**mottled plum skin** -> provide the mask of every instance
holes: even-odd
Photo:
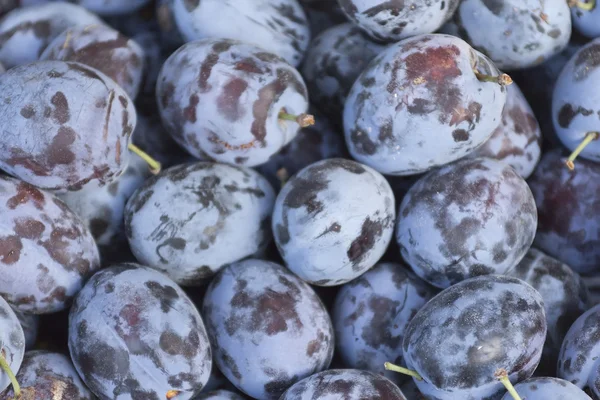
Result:
[[[525,179],[531,175],[540,159],[541,155],[542,134],[535,116],[525,97],[516,84],[512,84],[507,89],[507,99],[500,123],[489,140],[470,154],[469,157],[487,157],[501,161],[511,166]]]
[[[16,377],[21,387],[21,400],[95,400],[96,398],[83,383],[78,375],[69,358],[63,354],[37,350],[25,352],[22,364]],[[0,400],[12,400],[15,394],[12,387],[0,395]]]
[[[278,191],[283,185],[282,178],[284,180],[292,176],[307,166],[322,160],[333,158],[343,158],[347,157],[347,151],[342,134],[338,130],[325,116],[320,114],[316,109],[311,109],[310,113],[315,116],[315,124],[309,127],[301,129],[296,136],[291,142],[270,158],[268,162],[258,167],[258,171],[269,180],[269,181]]]
[[[200,285],[226,265],[252,255],[265,248],[271,239],[270,218],[275,198],[274,191],[266,179],[251,169],[207,162],[201,162],[172,167],[149,179],[130,197],[125,210],[125,230],[133,253],[140,262],[163,272],[182,285]]]
[[[384,374],[390,379],[395,380],[400,377],[397,373],[384,371],[384,363],[388,361],[402,366],[402,341],[406,325],[422,306],[434,296],[435,291],[401,264],[381,263],[360,277],[342,286],[336,297],[332,314],[336,340],[336,347],[346,367]]]
[[[506,101],[506,88],[494,82],[480,82],[473,70],[489,75],[498,76],[499,72],[486,57],[476,52],[463,40],[447,35],[436,34],[418,36],[390,46],[373,59],[354,84],[346,100],[343,119],[346,142],[353,158],[383,173],[391,175],[414,175],[462,158],[487,140],[501,121],[501,114]]]
[[[541,295],[544,301],[548,330],[538,373],[541,368],[548,374],[554,375],[560,347],[567,332],[574,321],[587,310],[588,298],[588,292],[580,276],[567,265],[551,257],[532,247],[517,266],[506,274],[521,279],[536,289]]]
[[[571,17],[569,7],[565,0],[545,0],[541,2],[537,0],[463,0],[456,11],[454,21],[458,26],[460,36],[478,50],[490,57],[499,68],[507,71],[528,68],[538,65],[564,49],[568,44],[571,34]]]
[[[139,399],[163,400],[171,389],[180,392],[177,398],[187,400],[198,394],[208,380],[212,363],[211,349],[203,322],[193,303],[178,286],[164,275],[152,269],[133,264],[119,264],[100,271],[94,275],[78,295],[69,314],[69,351],[76,370],[90,390],[100,398]]]
[[[113,80],[134,100],[137,95],[141,84],[144,66],[144,53],[142,49],[137,43],[113,29],[104,25],[79,26],[68,29],[51,42],[39,58],[43,60],[55,60],[79,62],[94,68],[100,71]]]
[[[311,102],[328,115],[336,123],[341,123],[345,99],[356,80],[372,59],[386,48],[386,46],[372,41],[365,35],[361,29],[351,23],[340,24],[324,31],[312,41],[302,68],[302,73],[309,90]]]
[[[575,29],[583,35],[590,38],[595,38],[600,37],[600,8],[596,2],[596,6],[590,11],[582,9],[578,7],[572,7],[571,9],[572,23]]]
[[[2,277],[0,284],[0,295],[16,308],[24,312],[39,314],[59,311],[68,307],[72,299],[82,287],[85,280],[100,266],[98,250],[92,236],[83,223],[61,200],[24,182],[9,177],[0,177],[0,211],[3,216],[3,223],[0,230],[0,273]]]
[[[207,329],[214,352],[216,365],[237,388],[256,399],[278,399],[283,392],[296,382],[328,367],[332,359],[334,347],[334,333],[330,318],[323,304],[312,288],[278,264],[255,259],[251,259],[230,265],[220,272],[211,283],[204,298],[203,309]]]
[[[103,23],[99,18],[82,7],[73,4],[57,2],[15,9],[5,16],[0,23],[0,61],[7,68],[29,63],[38,60],[39,56],[54,38],[70,27],[79,25],[98,24]]]
[[[413,36],[431,33],[440,28],[447,20],[451,18],[459,4],[459,0],[436,0],[426,1],[413,0],[409,1],[399,0],[388,1],[382,0],[337,0],[345,14],[356,24],[374,39],[387,42],[395,42]]]
[[[40,317],[34,314],[30,314],[22,312],[15,308],[12,309],[19,321],[24,333],[25,343],[26,350],[31,350],[35,345],[37,340],[39,328]]]
[[[562,379],[551,377],[534,377],[518,383],[514,387],[518,394],[525,400],[545,400],[549,399],[556,400],[593,400],[586,393],[571,383]],[[513,398],[508,392],[500,400],[513,400]]]
[[[391,240],[395,217],[394,195],[385,178],[371,168],[349,160],[335,158],[314,163],[299,172],[286,183],[276,199],[272,223],[276,245],[288,268],[307,282],[319,286],[333,286],[343,284],[359,276],[374,266],[385,252]]]
[[[366,371],[353,369],[333,369],[315,374],[296,383],[283,394],[280,400],[346,400],[350,399],[373,400],[407,400],[399,388],[386,378],[374,373]]]
[[[431,172],[410,188],[399,207],[396,237],[403,258],[419,276],[435,286],[444,288],[468,278],[480,275],[506,272],[522,259],[533,242],[537,224],[537,215],[534,198],[527,184],[512,167],[495,160],[484,158],[462,160]]]
[[[313,38],[323,31],[333,26],[347,22],[347,19],[340,6],[337,0],[299,0],[299,2],[305,10],[310,26],[311,35]]]
[[[529,182],[538,210],[539,222],[534,245],[551,256],[565,263],[582,275],[590,274],[600,271],[600,205],[596,199],[600,194],[600,187],[595,183],[600,182],[600,165],[583,159],[577,160],[575,171],[569,171],[565,166],[565,157],[561,150],[556,150],[545,153]]]
[[[109,182],[126,168],[129,158],[128,146],[131,134],[136,124],[136,111],[127,94],[112,80],[97,70],[76,62],[50,61],[41,61],[13,68],[0,76],[0,118],[3,122],[3,134],[0,140],[0,168],[12,175],[41,188],[57,190],[62,189],[77,190],[90,181],[96,181],[101,184]]]
[[[17,374],[21,366],[25,351],[25,340],[23,330],[19,321],[12,309],[2,296],[0,299],[0,350],[13,373]],[[3,372],[0,376],[0,391],[2,391],[10,385],[10,381],[7,374]]]
[[[404,357],[407,367],[419,373],[424,380],[415,382],[422,393],[428,398],[439,400],[462,400],[495,399],[506,390],[493,374],[500,368],[505,369],[512,383],[529,378],[539,363],[547,329],[543,299],[535,289],[517,278],[498,275],[489,275],[468,279],[444,290],[421,308],[407,326],[403,343]]]
[[[145,161],[138,157],[133,157],[131,162],[123,174],[108,185],[100,186],[94,181],[88,183],[81,190],[74,192],[68,192],[56,195],[76,214],[83,220],[93,236],[103,255],[114,250],[115,246],[128,242],[124,232],[124,211],[125,205],[130,196],[138,189],[151,174]]]
[[[193,400],[244,400],[245,398],[233,392],[224,390],[216,390],[196,396]]]
[[[589,388],[596,397],[600,396],[600,305],[597,305],[587,311],[577,319],[570,328],[562,344],[558,360],[557,369],[557,376],[571,382],[580,388]]]
[[[121,15],[134,12],[150,2],[152,0],[70,0],[101,16],[108,16]]]
[[[600,37],[580,48],[564,67],[555,84],[552,101],[552,118],[555,130],[560,140],[568,149],[573,150],[579,145],[589,132],[600,132],[600,126],[600,93],[595,89],[600,83],[600,42]],[[600,141],[594,140],[582,151],[579,157],[588,159],[596,162],[600,162]]]
[[[167,2],[177,27],[183,38],[188,42],[209,38],[220,38],[238,40],[254,45],[281,57],[294,66],[298,66],[302,60],[310,40],[310,29],[306,15],[297,0],[168,0]]]
[[[209,157],[219,162],[253,167],[264,163],[294,138],[299,128],[297,122],[279,120],[279,115],[282,110],[295,115],[305,113],[308,108],[308,92],[299,72],[281,58],[253,45],[225,39],[207,39],[186,44],[170,56],[163,66],[158,79],[156,95],[163,124],[176,141],[195,157],[202,159]]]

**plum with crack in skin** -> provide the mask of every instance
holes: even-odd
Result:
[[[226,265],[253,255],[264,249],[271,240],[270,219],[275,199],[274,191],[266,179],[252,169],[208,162],[199,162],[172,167],[149,179],[129,198],[125,210],[125,230],[132,252],[140,262],[165,273],[180,284],[192,286],[201,285]]]
[[[543,371],[549,375],[554,375],[560,347],[567,332],[574,321],[588,309],[588,293],[584,282],[579,275],[567,265],[551,257],[536,249],[531,248],[517,266],[506,274],[518,278],[532,285],[541,295],[544,301],[548,330],[541,361],[537,371],[538,376]]]
[[[319,110],[326,113],[336,124],[341,122],[345,99],[357,78],[373,58],[387,47],[372,41],[357,27],[349,22],[341,25],[334,26],[324,31],[312,41],[301,70],[309,90],[311,102],[317,106]]]
[[[0,177],[0,210],[3,216],[3,223],[0,232],[0,268],[3,278],[0,282],[0,294],[13,306],[23,312],[38,314],[53,313],[67,308],[88,277],[101,266],[97,247],[91,234],[81,220],[61,201],[49,193],[42,191],[27,183],[8,177]]]
[[[334,345],[334,333],[330,318],[322,302],[311,287],[280,265],[266,261],[251,259],[227,266],[213,279],[204,297],[203,312],[208,332],[215,355],[215,363],[224,374],[238,389],[255,398],[266,399],[278,399],[282,393],[297,381],[327,368],[332,360]]]
[[[534,377],[518,383],[514,387],[518,394],[525,400],[545,400],[549,399],[556,400],[593,400],[586,393],[568,381],[559,378],[549,377]],[[501,400],[513,400],[513,397],[508,393],[503,396]]]
[[[565,158],[561,148],[544,154],[533,176],[528,181],[538,209],[539,222],[534,245],[551,256],[565,263],[582,275],[592,274],[600,270],[600,210],[597,199],[600,194],[600,187],[595,183],[600,181],[600,165],[580,158],[574,171],[569,171],[565,166]]]
[[[36,61],[51,41],[65,30],[72,26],[93,24],[102,24],[102,20],[81,6],[62,2],[42,4],[29,7],[17,8],[6,15],[0,22],[0,61],[8,68]]]
[[[319,286],[333,286],[346,283],[367,271],[383,256],[391,240],[395,217],[394,193],[383,176],[371,168],[349,160],[334,158],[311,164],[292,177],[284,186],[276,199],[272,221],[273,232],[277,247],[288,268],[307,282]]]
[[[432,0],[428,1],[416,0],[337,0],[347,17],[362,29],[374,39],[379,41],[394,42],[414,36],[431,33],[437,30],[448,20],[452,17],[459,4],[459,0]]]
[[[600,131],[600,124],[599,120],[600,112],[600,94],[596,89],[600,83],[600,38],[597,38],[579,49],[571,58],[563,68],[555,84],[552,99],[552,121],[558,137],[565,147],[572,151],[584,140],[589,133],[595,132],[597,138]],[[578,157],[600,163],[600,141],[596,139],[587,145]]]
[[[445,288],[462,280],[476,276],[495,273],[504,274],[523,258],[533,242],[537,225],[537,213],[534,199],[527,184],[512,167],[495,160],[484,158],[467,158],[433,171],[426,175],[410,188],[400,205],[396,236],[403,258],[420,277],[437,287]]]
[[[500,69],[508,71],[533,67],[542,63],[563,50],[567,45],[571,36],[571,16],[568,1],[562,0],[462,0],[454,16],[454,21],[458,28],[458,35],[476,49],[490,57]]]
[[[572,325],[566,335],[562,344],[558,360],[557,369],[557,377],[567,380],[582,389],[588,387],[597,398],[600,394],[600,305],[596,305],[580,316]]]
[[[415,175],[464,157],[488,140],[500,122],[507,95],[505,87],[495,82],[480,81],[475,72],[490,76],[500,76],[500,72],[489,59],[473,49],[463,40],[448,35],[432,34],[411,38],[390,46],[372,60],[353,85],[346,100],[343,117],[346,142],[354,159],[388,175]]]
[[[296,115],[304,114],[308,108],[308,95],[306,87],[299,72],[281,58],[251,44],[225,39],[207,39],[189,43],[181,47],[166,60],[159,75],[156,92],[160,115],[166,129],[180,145],[197,158],[253,167],[264,163],[295,137],[299,127],[296,121],[284,121],[278,118],[281,112]]]
[[[63,354],[46,351],[37,350],[25,352],[22,364],[16,377],[21,387],[21,400],[92,400],[97,399],[82,382],[69,358]],[[14,400],[14,392],[11,388],[0,395],[0,400]]]
[[[501,122],[492,135],[484,144],[471,153],[468,157],[487,157],[501,161],[510,165],[526,180],[532,174],[541,156],[542,132],[531,107],[517,85],[512,83],[507,89],[507,101],[502,115]]]
[[[418,372],[424,380],[415,382],[420,391],[428,398],[441,400],[490,399],[498,398],[505,390],[503,384],[493,376],[498,369],[505,369],[512,383],[530,378],[539,363],[547,330],[543,299],[533,287],[517,278],[499,275],[488,275],[469,279],[445,289],[421,308],[407,326],[403,342],[404,357],[407,367]]]
[[[0,351],[14,374],[17,374],[21,366],[25,351],[25,339],[23,330],[17,317],[8,303],[0,295]],[[0,391],[4,391],[11,383],[6,372],[0,373]]]
[[[6,172],[43,189],[60,190],[77,190],[90,181],[106,184],[122,173],[128,164],[130,154],[128,150],[131,135],[136,124],[136,112],[131,100],[124,90],[100,71],[76,62],[50,61],[40,61],[11,69],[0,76],[0,117],[3,122],[4,135],[0,138],[0,167]]]
[[[142,49],[136,42],[113,29],[104,25],[85,25],[70,28],[55,38],[40,56],[40,60],[55,60],[79,62],[99,70],[112,79],[134,100],[137,95],[141,84],[144,67],[144,53]]]
[[[71,358],[78,373],[90,390],[100,398],[147,399],[165,399],[168,392],[178,391],[178,399],[189,399],[199,393],[208,380],[212,364],[211,349],[203,321],[197,309],[181,288],[166,276],[152,269],[135,264],[124,263],[105,268],[94,275],[79,293],[69,313],[69,329],[68,342]]]
[[[352,369],[332,369],[315,374],[295,384],[283,394],[280,400],[346,400],[350,399],[371,400],[408,400],[399,388],[386,378],[371,372],[367,371]]]
[[[332,314],[336,336],[336,346],[345,366],[379,373],[394,381],[400,377],[397,373],[384,370],[384,363],[389,361],[398,365],[402,365],[402,340],[406,326],[410,320],[422,306],[434,296],[436,291],[416,276],[405,265],[390,263],[381,263],[358,278],[342,286],[336,297]]]
[[[264,49],[281,57],[294,66],[298,66],[302,60],[310,41],[310,30],[305,12],[296,0],[166,0],[173,19],[182,37],[188,42],[209,38],[218,38],[240,40]]]

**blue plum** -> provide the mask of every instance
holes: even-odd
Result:
[[[587,37],[592,38],[600,37],[600,3],[596,0],[576,0],[571,2],[575,3],[575,5],[571,7],[572,22],[575,29]]]
[[[399,208],[396,237],[403,258],[419,276],[435,286],[445,288],[462,280],[480,275],[506,272],[522,259],[533,242],[537,225],[537,213],[534,198],[525,180],[509,165],[487,158],[468,158],[433,171],[423,177],[409,189]]]
[[[211,282],[204,298],[203,311],[208,332],[215,355],[215,363],[223,373],[234,385],[247,394],[258,399],[278,399],[283,392],[296,382],[328,367],[332,359],[334,347],[334,333],[330,318],[320,299],[310,286],[299,279],[282,266],[271,262],[251,259],[227,266]]]
[[[253,255],[264,249],[271,239],[270,218],[276,196],[268,181],[254,170],[222,164],[207,162],[200,162],[172,167],[149,179],[129,198],[125,210],[125,230],[133,253],[140,262],[165,273],[178,283],[192,286],[202,284],[219,270],[228,264]]]
[[[281,119],[282,113],[304,115],[308,108],[308,94],[300,73],[281,58],[251,44],[223,39],[206,39],[186,44],[173,53],[166,61],[162,68],[158,79],[156,95],[163,124],[176,141],[196,158],[204,159],[209,158],[222,162],[253,167],[264,163],[294,138],[300,126],[296,121],[285,121]]]
[[[399,375],[384,370],[384,362],[390,361],[396,364],[402,364],[402,341],[407,324],[420,308],[424,306],[434,295],[435,291],[401,264],[381,263],[358,278],[342,286],[336,298],[332,314],[336,337],[336,347],[345,366],[384,374],[394,381]]]
[[[539,222],[534,245],[551,256],[565,263],[582,275],[600,272],[600,207],[596,199],[600,194],[600,165],[583,159],[578,162],[577,168],[571,172],[564,166],[566,158],[560,148],[544,154],[535,172],[529,180],[529,185],[534,196],[538,212]]]
[[[183,38],[188,42],[201,39],[214,38],[241,40],[264,49],[281,57],[292,65],[297,66],[302,60],[310,40],[310,29],[306,15],[297,0],[167,0],[167,4],[177,27]]]
[[[463,0],[456,11],[454,21],[457,25],[460,36],[475,48],[488,56],[503,70],[513,70],[533,67],[550,58],[564,49],[567,45],[571,36],[571,17],[569,7],[565,0],[478,0]]]
[[[45,351],[36,350],[26,352],[19,370],[16,376],[21,388],[21,400],[95,400],[96,398],[82,382],[69,358],[63,354]],[[14,392],[12,388],[0,394],[0,400],[14,400]]]
[[[17,374],[22,364],[25,351],[25,339],[23,330],[19,321],[12,309],[2,296],[0,298],[0,356],[4,358],[13,373]],[[10,384],[9,376],[3,371],[0,374],[0,392],[4,391]]]
[[[60,2],[55,2],[14,9],[0,21],[0,62],[9,68],[38,60],[39,56],[54,38],[70,27],[79,25],[102,24],[101,19],[82,7],[72,4]]]
[[[572,170],[574,157],[579,155],[583,158],[598,162],[600,161],[600,123],[598,117],[600,110],[600,94],[595,89],[600,83],[600,38],[597,38],[579,49],[564,67],[555,84],[552,100],[552,120],[558,137],[565,146],[574,153],[567,164]],[[590,141],[582,150],[580,145],[584,145]]]
[[[500,122],[507,95],[504,85],[510,82],[510,77],[501,74],[489,59],[474,50],[465,42],[449,35],[433,34],[411,38],[390,46],[373,59],[353,85],[346,100],[343,119],[346,142],[353,158],[385,174],[394,175],[415,175],[464,157],[488,140]],[[497,82],[484,81],[491,79]]]
[[[576,320],[570,328],[565,337],[560,350],[557,367],[557,375],[558,377],[569,381],[580,388],[589,388],[597,398],[600,394],[600,305],[596,305],[587,311]]]
[[[399,388],[386,378],[376,374],[366,371],[350,369],[331,369],[311,376],[300,381],[287,390],[279,400],[346,400],[350,399],[371,400],[407,400]]]
[[[277,197],[273,213],[272,224],[276,244],[288,268],[307,282],[320,286],[334,286],[348,282],[370,269],[381,258],[391,241],[395,217],[394,195],[385,178],[373,169],[353,161],[336,158],[321,161],[310,165],[293,176],[284,186]]]
[[[444,290],[421,308],[407,326],[403,343],[404,357],[407,367],[416,371],[424,380],[414,380],[419,389],[427,398],[439,400],[492,399],[498,398],[505,391],[503,386],[495,377],[495,372],[500,369],[506,370],[511,381],[516,382],[529,378],[539,364],[547,328],[543,300],[540,294],[528,284],[516,278],[498,275],[488,275],[465,280]]]
[[[568,381],[562,379],[550,377],[535,377],[523,381],[513,386],[518,393],[524,400],[546,400],[550,399],[555,400],[593,400],[586,393]],[[501,400],[513,400],[513,397],[508,393],[503,396]]]
[[[520,279],[528,283],[540,293],[544,301],[548,330],[541,361],[537,373],[542,370],[549,375],[554,375],[559,351],[564,338],[569,328],[576,319],[588,309],[588,292],[581,277],[567,265],[551,257],[536,249],[531,248],[517,266],[506,274]]]
[[[341,123],[343,110],[346,97],[355,81],[372,59],[387,47],[382,44],[374,42],[357,27],[351,23],[340,24],[324,31],[312,41],[301,71],[305,79],[310,95],[311,102],[328,115],[336,124]]]
[[[175,393],[178,399],[189,399],[198,394],[208,380],[212,363],[211,349],[202,318],[191,301],[178,286],[164,275],[152,269],[133,264],[119,264],[101,270],[92,277],[78,295],[69,313],[69,350],[74,365],[81,378],[94,394],[100,398],[149,399],[164,399]]]
[[[404,1],[368,0],[338,0],[345,14],[356,24],[373,38],[380,41],[393,42],[410,37],[434,32],[452,17],[459,4],[459,0]]]

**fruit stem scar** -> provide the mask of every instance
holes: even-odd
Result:
[[[596,0],[569,0],[568,3],[569,7],[576,7],[585,11],[591,11],[595,8],[596,4]]]
[[[5,357],[5,352],[3,349],[0,353],[0,367],[8,376],[11,383],[13,387],[13,391],[15,395],[15,399],[19,399],[21,395],[21,391],[20,386],[18,382]]]
[[[166,395],[166,399],[169,400],[170,400],[174,398],[178,395],[179,395],[180,391],[174,390],[169,390]]]
[[[396,365],[389,362],[386,362],[384,365],[385,369],[391,371],[400,373],[406,375],[410,376],[420,381],[424,380],[423,379],[418,372],[402,367]]]
[[[512,78],[507,74],[504,73],[497,76],[495,76],[483,74],[476,70],[473,70],[474,73],[478,80],[482,82],[493,82],[497,83],[502,86],[506,86],[512,84],[513,82]]]
[[[283,108],[278,115],[278,119],[288,121],[293,121],[299,124],[302,129],[315,124],[315,120],[313,115],[303,113],[298,115],[288,114]]]
[[[575,166],[574,165],[574,161],[585,148],[586,146],[594,140],[597,140],[600,136],[600,132],[588,132],[585,138],[575,149],[570,155],[565,163],[569,170],[574,170]]]
[[[146,153],[138,147],[131,142],[128,146],[129,150],[138,156],[148,164],[150,168],[150,170],[154,175],[158,174],[161,170],[161,164]]]
[[[504,369],[499,369],[495,372],[495,376],[505,387],[514,400],[522,400],[522,399],[519,395],[510,381],[508,377],[507,371]]]

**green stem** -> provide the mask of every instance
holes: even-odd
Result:
[[[0,354],[0,368],[7,374],[12,385],[15,396],[15,399],[19,399],[21,395],[21,391],[20,386],[13,372],[4,355],[4,350]]]
[[[386,370],[387,370],[400,373],[406,375],[410,376],[420,381],[424,380],[423,379],[418,372],[402,367],[396,365],[388,362],[387,361],[384,365]]]
[[[138,156],[148,164],[152,173],[156,175],[161,171],[161,164],[146,153],[138,147],[132,143],[128,144],[128,149]]]
[[[315,121],[314,116],[309,114],[305,114],[305,113],[297,115],[289,114],[283,110],[278,114],[278,119],[287,121],[291,121],[295,122],[299,124],[301,128],[305,128],[309,126],[314,125]]]
[[[599,139],[600,133],[596,132],[588,132],[585,138],[570,155],[566,162],[567,167],[571,170],[574,170],[574,161],[585,148],[591,141]]]
[[[512,384],[509,379],[506,370],[502,369],[500,369],[495,373],[495,377],[502,383],[514,400],[522,400],[522,398],[521,398]]]
[[[586,0],[588,1],[582,0],[569,0],[569,2],[568,3],[570,7],[576,7],[585,11],[591,11],[595,8],[596,4],[596,0]]]
[[[473,71],[478,80],[482,82],[492,82],[497,83],[502,86],[506,86],[512,84],[513,82],[512,78],[508,75],[503,73],[497,76],[495,76],[483,74],[476,70]]]

